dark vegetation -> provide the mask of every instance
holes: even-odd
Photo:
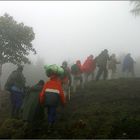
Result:
[[[124,79],[94,82],[94,81],[87,84],[84,89],[79,89],[77,93],[72,93],[72,97],[65,108],[58,108],[58,121],[53,132],[48,134],[47,131],[47,118],[34,126],[22,121],[23,120],[10,119],[9,115],[10,110],[10,106],[8,103],[8,98],[9,94],[4,91],[0,91],[3,95],[0,101],[0,138],[64,138],[85,138],[83,139],[92,138],[107,138],[105,139],[114,138],[140,138],[140,86],[140,81],[139,77],[134,79]],[[34,39],[35,35],[32,28],[24,25],[23,23],[17,23],[12,17],[7,14],[0,17],[0,25],[1,29],[0,40],[1,47],[0,56],[0,77],[2,73],[2,65],[3,65],[9,62],[14,64],[25,63],[29,63],[29,59],[27,57],[30,51],[36,53],[35,49],[33,48],[31,43]],[[139,15],[140,7],[140,1],[134,1],[135,7],[130,11],[136,15]],[[38,80],[37,76],[35,79],[31,79],[29,83],[34,80]],[[44,76],[44,72],[41,76],[39,74],[39,77]],[[17,30],[21,30],[19,35]],[[34,77],[37,71],[33,72],[35,73],[33,76]],[[41,129],[34,129],[39,128]]]
[[[32,42],[34,40],[35,36],[35,34],[32,27],[27,27],[29,26],[24,25],[24,23],[19,23],[16,21],[15,21],[13,17],[6,13],[2,16],[0,16],[0,78],[1,80],[2,72],[2,68],[4,64],[11,63],[16,65],[27,64],[25,63],[29,64],[30,62],[29,58],[28,57],[30,53],[31,52],[35,53],[36,55],[36,51],[33,47]],[[0,84],[0,90],[1,88],[1,82]]]
[[[79,89],[78,93],[72,93],[71,99],[67,104],[66,108],[58,108],[58,121],[56,124],[52,133],[47,133],[47,117],[41,124],[37,124],[33,127],[31,125],[24,122],[20,120],[9,119],[5,119],[1,125],[0,130],[0,138],[85,138],[83,139],[92,138],[124,138],[140,138],[140,85],[140,78],[136,78],[132,79],[123,79],[93,82],[88,83],[84,89]],[[34,129],[32,128],[39,128],[41,129]]]

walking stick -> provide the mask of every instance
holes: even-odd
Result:
[[[70,94],[71,90],[70,92],[70,87],[69,85],[68,92],[68,98],[70,102]]]

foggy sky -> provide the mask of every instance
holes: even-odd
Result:
[[[135,58],[139,56],[140,48],[140,17],[135,17],[129,12],[132,7],[129,1],[0,1],[0,17],[6,12],[12,16],[18,22],[23,22],[25,25],[33,27],[35,34],[35,40],[33,41],[33,45],[36,50],[38,54],[34,56],[31,55],[31,57],[34,61],[38,57],[42,57],[46,63],[56,63],[60,64],[64,60],[74,61],[78,59],[83,61],[88,55],[92,54],[95,56],[99,54],[103,49],[109,49],[109,54],[116,53],[116,55],[123,53],[127,53],[131,52],[132,56]]]

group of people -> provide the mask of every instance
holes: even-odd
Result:
[[[25,88],[25,83],[26,81],[24,76],[22,72],[23,70],[23,66],[18,66],[17,70],[13,71],[10,75],[5,85],[5,89],[10,92],[11,110],[11,116],[12,118],[21,119],[30,123],[31,124],[36,125],[39,121],[44,119],[45,113],[45,108],[47,108],[48,114],[48,122],[50,126],[52,126],[56,120],[56,110],[60,102],[62,106],[65,106],[66,100],[63,89],[62,84],[62,79],[66,78],[62,75],[54,71],[47,71],[46,69],[46,73],[49,78],[46,83],[42,80],[41,80],[35,85],[29,88]],[[64,75],[64,71],[63,68],[61,68],[63,73]]]
[[[72,83],[73,91],[75,92],[77,87],[79,87],[76,85],[80,85],[80,87],[84,87],[84,86],[89,80],[93,80],[98,81],[101,77],[101,75],[104,80],[111,79],[116,79],[117,77],[117,66],[118,64],[122,64],[122,73],[124,77],[134,77],[135,75],[134,68],[134,64],[135,62],[133,58],[132,58],[130,53],[127,54],[124,58],[123,62],[118,61],[115,54],[113,52],[113,54],[109,56],[108,51],[107,49],[104,49],[99,55],[94,58],[94,56],[92,55],[88,56],[86,60],[85,60],[83,64],[82,64],[80,60],[77,60],[76,63],[71,66]]]
[[[78,88],[79,87],[83,88],[85,84],[89,81],[89,77],[91,77],[91,81],[92,80],[98,81],[100,79],[101,75],[103,75],[103,79],[106,80],[108,76],[108,70],[110,74],[111,73],[109,76],[110,78],[108,79],[115,78],[116,70],[117,69],[116,65],[121,63],[116,59],[115,53],[110,56],[109,57],[108,50],[104,49],[95,59],[93,55],[89,55],[82,65],[80,60],[78,60],[70,67],[66,61],[62,62],[62,66],[53,65],[45,67],[44,67],[47,75],[49,78],[46,83],[42,80],[41,80],[34,86],[33,86],[27,90],[25,87],[26,80],[22,72],[23,70],[23,66],[18,66],[17,70],[13,71],[9,77],[5,85],[5,89],[9,91],[11,94],[10,93],[11,105],[11,113],[12,117],[21,118],[24,120],[31,122],[37,122],[37,120],[39,120],[43,119],[44,115],[44,108],[47,108],[48,114],[48,122],[50,126],[52,126],[56,120],[56,116],[57,108],[60,103],[65,107],[66,101],[70,100],[70,94],[72,91],[72,88],[74,93]],[[134,65],[135,61],[133,59],[130,54],[127,54],[124,59],[123,64],[123,69],[122,69],[124,73],[131,73],[134,77]],[[95,75],[95,70],[98,69],[96,76]]]
[[[116,79],[117,77],[117,64],[122,64],[122,69],[123,77],[133,77],[135,76],[134,67],[134,63],[136,63],[133,58],[132,58],[130,53],[127,54],[124,58],[123,62],[118,61],[115,54],[113,52],[113,54],[109,56],[108,51],[107,49],[104,49],[99,55],[94,58],[93,55],[91,55],[84,61],[83,65],[82,65],[79,59],[76,63],[77,67],[79,67],[80,70],[79,71],[78,76],[81,82],[83,81],[84,85],[89,80],[89,76],[91,77],[91,81],[92,80],[98,81],[100,78],[102,76],[104,80],[111,79]],[[72,65],[71,69],[71,73],[73,74],[74,79],[78,79],[76,75],[72,73]],[[96,72],[96,77],[95,75]],[[82,80],[83,79],[85,80]]]

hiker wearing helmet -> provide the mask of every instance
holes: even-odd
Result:
[[[95,79],[94,78],[94,71],[96,67],[95,62],[93,58],[93,55],[89,55],[91,56],[88,56],[84,63],[82,67],[83,73],[84,73],[85,83],[89,82],[88,81],[89,76],[91,76],[91,80]]]
[[[80,84],[80,87],[82,87],[83,81],[82,74],[82,70],[81,61],[79,60],[77,60],[75,65],[74,63],[71,67],[71,72],[73,76],[73,90],[75,93],[77,88]]]
[[[121,62],[117,61],[115,53],[114,55],[113,53],[110,57],[110,59],[108,63],[108,79],[112,79],[116,78],[116,72],[117,66],[115,65],[120,64],[120,63]]]
[[[21,106],[23,102],[24,93],[25,83],[25,78],[22,72],[23,70],[23,66],[19,65],[17,69],[18,70],[13,71],[8,78],[8,79],[5,85],[5,89],[9,91],[11,94],[10,93],[11,106],[12,110],[11,108],[11,116],[15,118],[19,118],[19,113]]]
[[[61,80],[59,76],[60,76],[60,75],[59,71],[56,71],[56,69],[53,69],[53,64],[51,68],[46,70],[46,75],[49,71],[49,79],[45,84],[40,94],[40,102],[43,106],[47,108],[48,112],[48,124],[51,128],[56,121],[56,112],[57,114],[56,110],[58,106],[60,103],[64,106],[66,102],[65,99],[64,92],[63,92]],[[57,70],[62,68],[58,67],[57,66]]]
[[[99,56],[96,57],[96,64],[98,67],[98,71],[96,76],[96,80],[97,82],[102,74],[103,74],[103,79],[106,80],[108,74],[107,65],[108,60],[110,59],[108,54],[108,50],[106,49],[102,51],[99,55]]]
[[[69,67],[68,66],[67,62],[65,61],[63,62],[61,67],[64,69],[64,73],[61,77],[63,87],[65,96],[67,98],[70,100],[70,95],[71,81],[71,72]]]

